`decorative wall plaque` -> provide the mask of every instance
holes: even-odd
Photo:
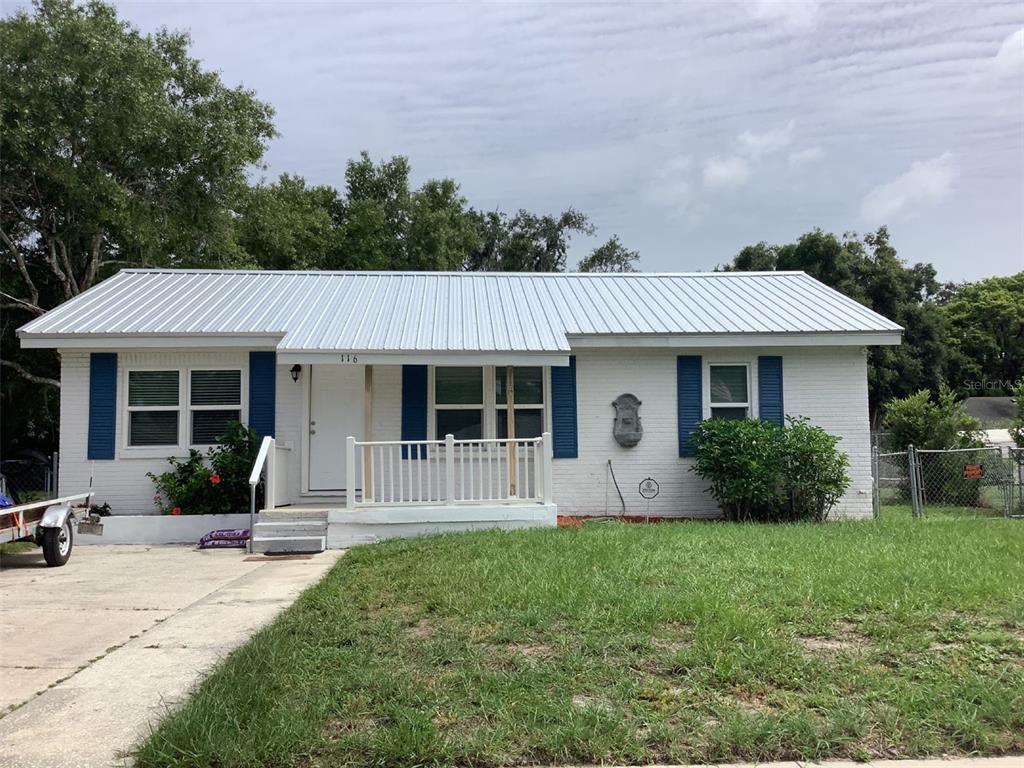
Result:
[[[636,446],[641,440],[643,432],[641,421],[638,410],[642,402],[632,394],[627,393],[619,396],[612,403],[615,409],[615,416],[613,426],[613,435],[618,445],[629,448]]]

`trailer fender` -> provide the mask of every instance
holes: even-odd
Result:
[[[72,513],[72,508],[68,505],[56,505],[47,508],[42,517],[38,525],[39,528],[61,528]]]

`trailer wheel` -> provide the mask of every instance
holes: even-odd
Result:
[[[73,544],[73,531],[70,516],[60,528],[47,528],[43,530],[42,549],[47,566],[54,567],[62,566],[69,560]]]

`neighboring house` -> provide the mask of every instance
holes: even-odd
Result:
[[[973,396],[964,399],[964,409],[967,414],[977,419],[982,427],[981,438],[986,445],[994,447],[1014,447],[1015,443],[1009,431],[1016,415],[1016,404],[1014,398],[1010,396]]]
[[[387,521],[408,530],[554,523],[554,514],[599,515],[625,512],[663,516],[713,517],[719,510],[692,471],[690,432],[705,417],[762,418],[781,423],[785,415],[801,415],[842,439],[852,483],[836,512],[849,517],[872,514],[866,346],[899,344],[901,327],[802,273],[584,274],[315,272],[125,270],[18,330],[25,348],[56,348],[62,359],[60,490],[77,491],[93,477],[98,501],[109,503],[116,515],[156,513],[149,473],[167,469],[166,457],[208,446],[232,418],[276,438],[270,495],[276,506],[328,509],[335,545]],[[634,447],[622,447],[613,433],[616,399],[627,393],[638,399],[642,436]],[[636,488],[648,476],[660,483],[660,494],[648,505]]]

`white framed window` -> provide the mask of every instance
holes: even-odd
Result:
[[[517,366],[512,368],[513,376],[513,405],[515,434],[517,438],[538,438],[545,430],[545,391],[543,366]],[[495,367],[495,437],[501,439],[508,437],[507,369],[503,367]]]
[[[123,381],[123,445],[134,456],[166,456],[168,448],[182,451],[188,447],[204,448],[218,443],[232,420],[244,423],[243,414],[246,408],[245,373],[241,367],[166,368],[156,367],[127,368]]]
[[[749,418],[751,410],[749,364],[709,364],[709,401],[711,418],[740,419]]]
[[[482,438],[484,433],[484,372],[482,367],[452,366],[452,367],[434,367],[433,391],[435,439],[444,440],[447,434],[453,434],[456,439],[467,440]]]
[[[179,370],[128,370],[127,375],[127,446],[132,447],[177,447],[179,443],[179,424],[181,409],[181,378]]]
[[[192,369],[189,373],[189,444],[195,446],[217,445],[226,431],[230,422],[241,421],[242,407],[242,369],[234,369]]]
[[[431,409],[429,423],[430,433],[438,440],[443,440],[450,432],[456,439],[467,440],[487,438],[505,439],[508,434],[506,383],[506,368],[490,366],[461,367],[457,366],[435,366],[431,371],[429,398]],[[539,437],[543,432],[550,429],[546,404],[548,387],[547,372],[543,366],[516,366],[513,370],[514,381],[513,398],[516,438]]]

